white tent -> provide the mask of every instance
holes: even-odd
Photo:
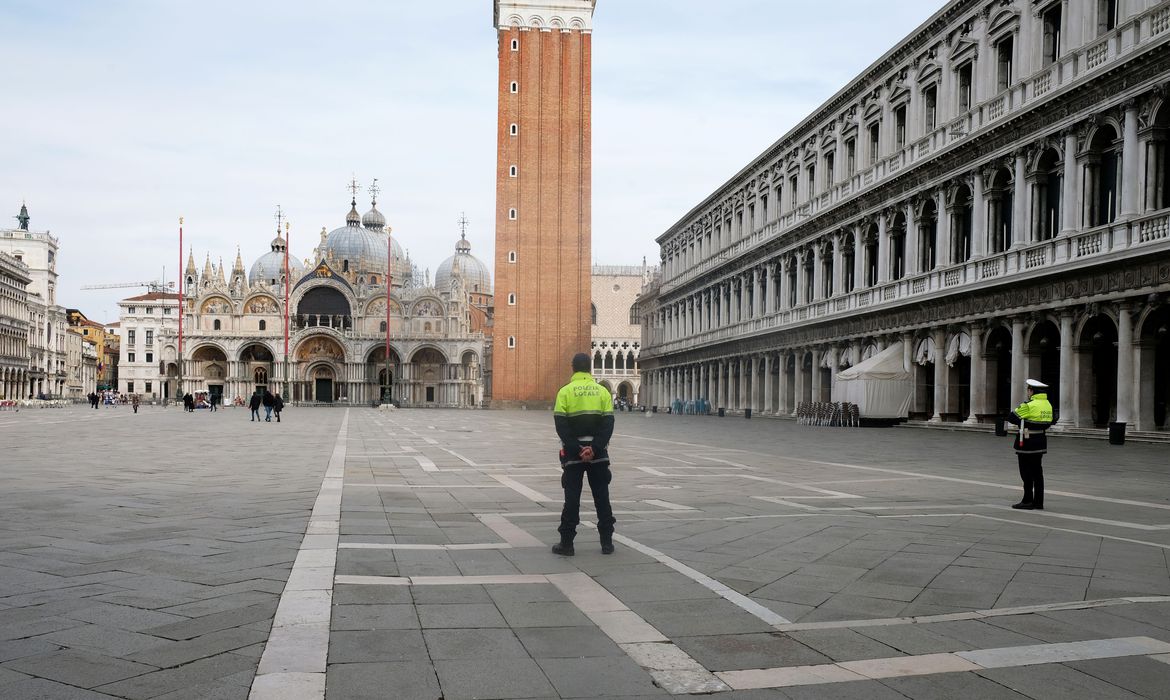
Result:
[[[912,395],[911,373],[905,368],[903,344],[899,341],[853,367],[843,370],[836,375],[837,382],[834,388],[834,400],[858,404],[861,417],[883,419],[907,417]]]

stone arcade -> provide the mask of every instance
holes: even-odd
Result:
[[[1120,421],[1142,430],[1165,430],[1170,392],[1170,104],[1170,3],[1144,0],[1123,3],[956,0],[946,6],[659,237],[664,274],[646,289],[638,305],[644,321],[643,392],[651,403],[703,398],[730,409],[790,415],[799,402],[831,400],[835,373],[900,340],[916,388],[909,417],[938,421],[984,422],[1022,400],[1027,375],[1050,383],[1060,428],[1089,427]]]

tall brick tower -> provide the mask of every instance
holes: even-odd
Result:
[[[591,332],[591,30],[595,0],[494,0],[499,46],[497,201],[492,398],[493,406],[550,405],[559,387],[568,380],[572,354],[589,351]]]

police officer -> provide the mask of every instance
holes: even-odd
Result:
[[[1015,509],[1043,509],[1044,484],[1042,466],[1042,459],[1047,447],[1046,430],[1053,423],[1053,410],[1046,393],[1047,385],[1035,379],[1027,379],[1028,400],[1017,407],[1006,419],[1018,427],[1018,434],[1013,443],[1017,455],[1024,493],[1021,502],[1013,505]]]
[[[597,513],[597,526],[603,554],[612,554],[614,550],[612,539],[615,521],[609,499],[608,486],[611,480],[610,463],[607,449],[614,427],[613,402],[609,391],[590,375],[591,359],[587,353],[577,353],[572,360],[573,374],[569,383],[559,390],[554,407],[554,424],[562,445],[559,455],[563,471],[561,479],[565,500],[559,528],[560,541],[551,548],[556,555],[574,556],[574,540],[579,522],[580,499],[584,480],[587,476]]]

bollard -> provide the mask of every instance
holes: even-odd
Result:
[[[1108,426],[1108,440],[1110,445],[1124,445],[1125,442],[1126,422],[1110,422]]]
[[[752,410],[751,408],[745,408],[744,411],[744,415],[745,419],[749,419],[751,418]]]
[[[725,408],[721,407],[718,410],[718,417],[724,417],[725,415]]]

